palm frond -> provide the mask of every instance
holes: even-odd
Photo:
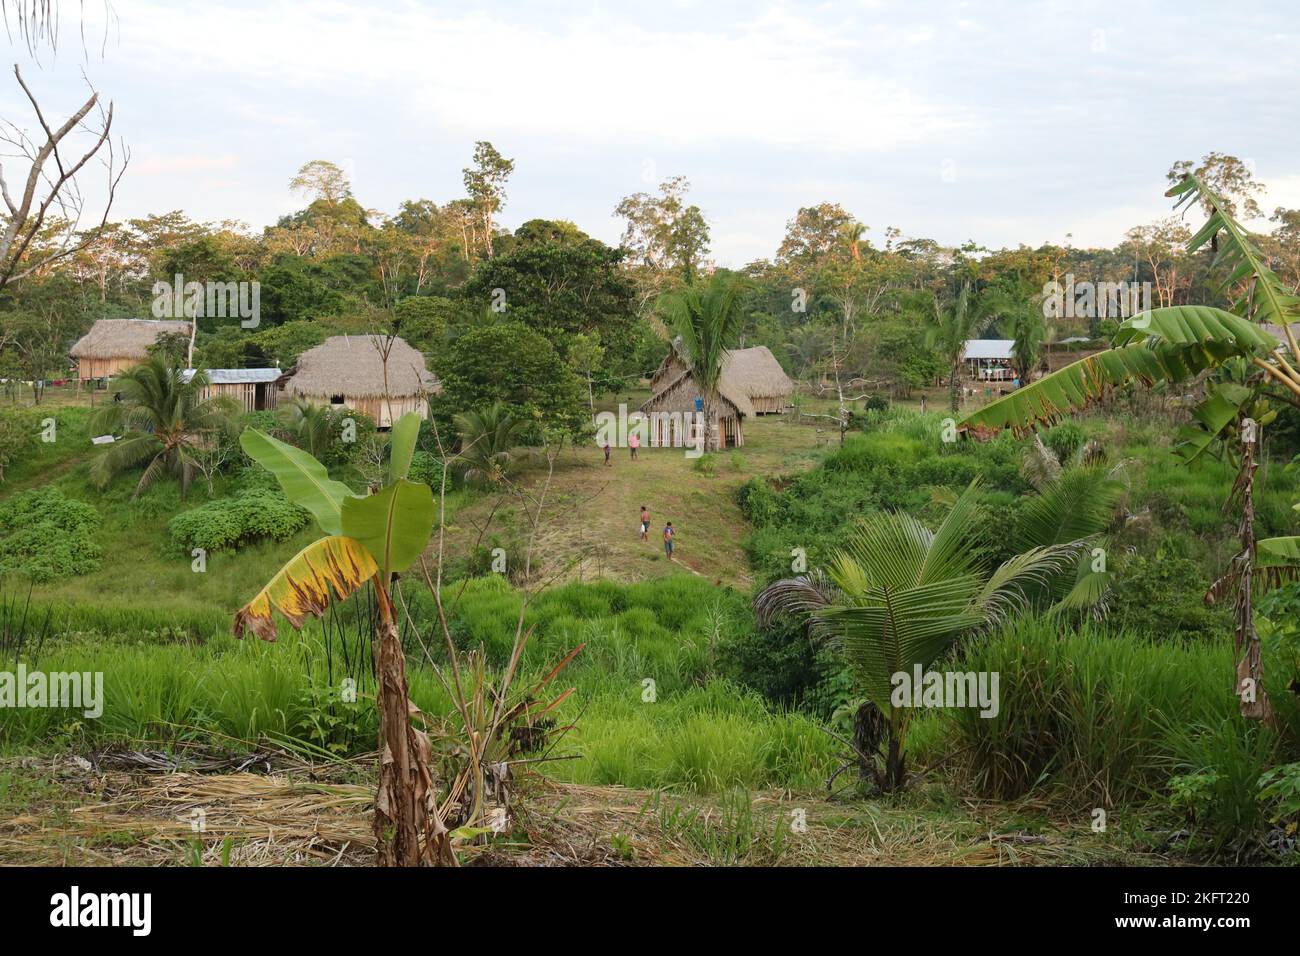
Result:
[[[1147,311],[1126,321],[1115,338],[1114,348],[1082,359],[1020,388],[961,419],[958,430],[983,439],[1009,427],[1017,436],[1050,424],[1103,398],[1111,389],[1135,383],[1150,385],[1158,382],[1179,383],[1235,357],[1255,357],[1265,355],[1279,347],[1275,338],[1257,326],[1225,310],[1202,306],[1176,306]]]

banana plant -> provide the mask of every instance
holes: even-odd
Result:
[[[1255,540],[1253,533],[1253,485],[1259,428],[1275,417],[1267,402],[1274,398],[1300,406],[1300,350],[1292,324],[1300,317],[1300,302],[1269,269],[1260,251],[1217,195],[1199,177],[1189,174],[1167,192],[1179,208],[1199,199],[1212,213],[1189,243],[1189,253],[1208,245],[1215,253],[1211,266],[1221,278],[1219,291],[1227,297],[1231,309],[1194,305],[1173,306],[1146,311],[1123,322],[1109,350],[1083,358],[962,418],[958,430],[982,439],[1007,428],[1020,435],[1057,421],[1102,399],[1114,389],[1157,384],[1180,385],[1212,372],[1205,394],[1192,410],[1193,421],[1179,430],[1174,451],[1191,464],[1210,452],[1226,453],[1240,468],[1231,500],[1242,503],[1242,549],[1228,574],[1207,591],[1207,600],[1218,599],[1230,584],[1238,591],[1236,644],[1241,655],[1237,686],[1243,715],[1267,720],[1272,713],[1263,690],[1258,638],[1254,630],[1251,589],[1253,567],[1267,565],[1272,579],[1300,573],[1300,537]],[[1286,344],[1272,333],[1276,327]]]
[[[394,575],[406,571],[426,548],[436,512],[430,487],[407,479],[419,429],[420,415],[409,412],[392,427],[387,484],[373,495],[356,495],[342,482],[330,479],[324,466],[311,455],[255,429],[246,429],[239,438],[244,451],[275,475],[286,496],[311,512],[324,535],[294,556],[234,618],[233,633],[238,638],[250,631],[267,642],[277,640],[273,611],[278,611],[297,630],[309,616],[321,617],[332,601],[345,599],[368,584],[374,588],[378,612],[372,648],[377,680],[376,701],[380,716],[380,766],[374,813],[374,825],[380,865],[412,866],[454,863],[448,832],[437,810],[431,775],[429,738],[411,723],[418,710],[410,700],[405,661],[390,591]]]

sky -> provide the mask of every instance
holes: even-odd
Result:
[[[721,0],[612,3],[305,0],[209,3],[184,0],[63,0],[57,51],[5,41],[48,115],[68,115],[85,99],[88,81],[114,104],[114,131],[132,152],[112,216],[116,220],[179,209],[198,220],[238,219],[257,229],[306,204],[287,184],[302,163],[323,158],[344,167],[363,206],[392,214],[404,199],[450,200],[464,194],[461,176],[477,140],[487,139],[516,163],[500,223],[510,229],[531,218],[562,218],[613,244],[623,231],[612,211],[622,197],[684,174],[711,227],[713,260],[731,268],[772,255],[798,207],[836,201],[869,227],[866,237],[881,245],[886,226],[951,245],[972,240],[991,248],[1052,242],[1086,246],[1114,245],[1128,228],[1171,214],[1164,175],[1172,163],[1217,150],[1245,158],[1269,189],[1260,205],[1300,207],[1300,125],[1297,121],[1297,19],[1288,3],[1000,2],[911,2],[737,3]],[[33,114],[12,77],[0,83],[0,118],[30,129]]]

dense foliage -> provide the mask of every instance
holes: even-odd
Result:
[[[278,541],[286,540],[306,527],[311,517],[306,510],[290,502],[275,489],[249,489],[229,498],[219,499],[181,513],[171,520],[168,527],[173,540],[185,550],[197,548],[210,552],[236,549],[247,543],[266,538]]]
[[[24,492],[0,501],[0,575],[12,573],[28,577],[35,581],[48,581],[91,572],[100,567],[101,549],[96,537],[100,524],[100,513],[89,503],[67,498],[57,488],[45,487]]]

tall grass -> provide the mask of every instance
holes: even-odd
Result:
[[[715,677],[710,667],[710,642],[716,639],[721,613],[743,611],[745,599],[694,579],[675,577],[635,585],[575,584],[544,593],[527,612],[534,633],[523,662],[521,680],[531,684],[580,642],[588,645],[561,677],[577,688],[555,715],[560,726],[577,725],[553,743],[542,768],[562,780],[708,793],[772,787],[818,787],[833,768],[835,743],[804,715],[772,712],[761,698]],[[355,644],[344,654],[347,622],[312,623],[300,634],[285,630],[276,645],[225,637],[225,615],[189,622],[215,628],[199,640],[175,640],[149,629],[164,623],[157,612],[111,612],[98,618],[71,605],[63,611],[118,634],[113,640],[75,632],[45,648],[39,663],[41,670],[103,672],[106,707],[98,720],[54,708],[9,710],[0,721],[0,744],[30,748],[65,742],[81,747],[145,741],[200,741],[250,745],[262,740],[301,742],[343,754],[372,750],[377,736],[369,657]],[[474,580],[451,606],[453,632],[464,647],[482,647],[497,665],[504,663],[522,596],[502,581]],[[409,673],[412,700],[428,715],[450,717],[453,706],[434,670],[438,643],[424,635],[434,661],[416,652]],[[349,704],[339,692],[345,677],[354,680],[360,699]]]
[[[1041,620],[1022,621],[972,648],[960,667],[1000,674],[1000,707],[997,716],[985,719],[969,709],[948,712],[954,745],[963,749],[973,784],[979,794],[1000,799],[1015,799],[1038,787],[1052,790],[1080,806],[1111,805],[1164,792],[1171,775],[1207,753],[1190,728],[1223,726],[1225,721],[1239,723],[1233,688],[1234,662],[1230,640],[1214,644],[1174,644],[1088,625],[1071,634]],[[1272,694],[1285,745],[1294,748],[1299,722],[1294,698],[1279,688]]]

